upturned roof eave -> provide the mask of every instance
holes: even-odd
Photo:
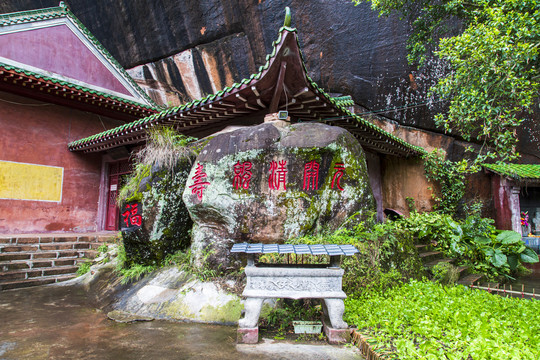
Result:
[[[125,120],[133,120],[157,112],[155,107],[101,91],[89,88],[85,86],[38,73],[18,67],[0,62],[0,90],[16,93],[43,101],[50,102],[77,108],[84,108],[84,110],[100,114],[104,113],[103,109],[107,109],[108,115],[113,118],[117,118]]]
[[[178,107],[174,107],[135,122],[69,143],[69,150],[89,152],[100,151],[125,144],[132,144],[144,141],[146,128],[161,125],[172,125],[182,132],[186,131],[195,126],[202,126],[205,122],[220,121],[217,117],[222,116],[224,121],[231,117],[241,116],[265,110],[268,106],[268,94],[277,85],[275,84],[263,89],[256,85],[276,80],[285,61],[287,69],[297,69],[295,79],[286,78],[290,87],[296,86],[296,90],[292,91],[289,97],[280,95],[279,109],[287,109],[292,117],[309,121],[320,121],[347,128],[357,137],[363,146],[375,152],[400,156],[417,156],[425,153],[422,148],[411,145],[351,112],[343,106],[340,99],[333,99],[309,77],[301,51],[295,29],[287,27],[281,27],[278,38],[273,44],[272,52],[266,58],[266,63],[260,67],[258,73],[214,94]],[[223,108],[224,104],[236,104],[231,110],[212,113],[212,109]],[[285,56],[283,53],[285,44],[289,51]],[[302,90],[295,94],[298,89],[299,83]],[[336,121],[336,117],[341,119]]]

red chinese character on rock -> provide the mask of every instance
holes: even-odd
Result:
[[[278,162],[272,160],[270,163],[270,173],[269,180],[268,185],[269,183],[269,189],[275,190],[279,190],[281,183],[283,186],[283,190],[286,190],[286,176],[287,172],[286,165],[287,164],[286,160],[282,160]]]
[[[319,167],[319,163],[313,160],[305,164],[304,171],[304,175],[303,190],[309,190],[310,188],[315,190],[318,189],[318,179]]]
[[[234,172],[235,174],[233,182],[233,188],[238,189],[241,187],[245,189],[249,189],[249,185],[252,175],[251,171],[252,163],[248,161],[240,164],[239,160],[235,166],[234,164]]]
[[[340,181],[344,173],[345,168],[343,163],[336,163],[334,167],[336,171],[333,176],[331,187],[333,189],[335,184],[336,186],[337,184],[337,188],[342,191],[344,190],[340,185]]]
[[[205,187],[211,183],[208,182],[203,180],[208,176],[203,171],[203,167],[204,166],[199,163],[198,163],[196,168],[195,175],[191,178],[194,182],[194,184],[188,187],[192,189],[192,194],[197,194],[197,198],[198,198],[200,202],[202,200],[203,190],[207,188]]]
[[[139,226],[139,228],[142,224],[142,216],[138,214],[138,203],[134,203],[136,204],[127,204],[125,208],[126,210],[122,215],[124,221],[126,225],[126,227],[135,226]]]

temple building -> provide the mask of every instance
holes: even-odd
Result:
[[[406,198],[414,198],[420,210],[431,210],[433,202],[420,157],[429,149],[412,145],[414,133],[410,131],[407,141],[354,113],[352,99],[347,96],[333,97],[317,85],[308,74],[299,44],[297,30],[290,27],[290,17],[279,31],[271,52],[258,72],[211,95],[179,106],[162,109],[157,106],[62,2],[59,7],[0,15],[0,121],[2,128],[2,140],[0,144],[0,233],[77,232],[92,232],[118,229],[118,210],[115,199],[124,175],[130,172],[130,155],[146,142],[146,130],[158,126],[171,126],[182,134],[202,138],[228,128],[261,124],[268,114],[282,113],[290,122],[320,122],[345,128],[359,140],[366,154],[370,182],[377,204],[378,217],[382,220],[385,210],[397,214],[408,212]],[[497,208],[497,224],[506,228],[518,223],[519,211],[502,205]],[[506,205],[504,197],[518,190],[503,193],[494,185],[486,193],[486,197],[502,194],[499,202]],[[490,175],[484,175],[481,184],[489,184],[490,178],[506,174],[489,167]]]
[[[58,7],[0,15],[0,122],[2,130],[0,145],[0,233],[65,232],[90,232],[106,228],[100,219],[106,211],[100,207],[100,184],[105,183],[103,165],[116,173],[128,172],[125,163],[118,163],[113,153],[82,155],[67,150],[67,143],[127,123],[157,112],[156,105],[63,3]]]

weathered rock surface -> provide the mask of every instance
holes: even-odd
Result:
[[[350,94],[361,105],[374,109],[398,106],[422,96],[421,82],[407,63],[405,45],[407,34],[407,24],[396,17],[382,18],[365,3],[355,7],[351,0],[327,1],[294,0],[286,2],[273,0],[259,1],[231,0],[188,0],[184,1],[164,0],[155,2],[144,0],[126,0],[91,2],[84,0],[68,0],[72,11],[125,68],[134,68],[131,74],[160,102],[174,104],[211,93],[251,75],[264,63],[284,19],[284,7],[289,6],[292,11],[292,26],[297,27],[309,74],[317,83],[330,92]],[[10,12],[58,5],[58,0],[21,0],[0,3],[0,12]],[[408,115],[416,115],[413,120],[421,119],[421,108],[416,108]],[[393,117],[402,113],[386,114]]]
[[[251,242],[277,243],[289,238],[317,232],[323,229],[334,229],[341,225],[348,217],[357,212],[365,213],[374,209],[374,201],[369,182],[362,148],[354,137],[344,129],[316,123],[303,123],[285,126],[280,122],[270,122],[261,125],[243,128],[215,136],[203,149],[197,158],[192,169],[184,192],[183,199],[194,222],[192,234],[192,251],[199,264],[204,260],[210,267],[228,267],[232,259],[228,253],[233,243],[246,241]]]
[[[136,230],[122,231],[122,235],[128,262],[147,265],[159,265],[167,255],[188,247],[190,243],[190,232],[192,223],[182,199],[185,183],[191,164],[189,159],[182,158],[179,162],[175,170],[153,169],[151,175],[141,180],[137,193],[130,195],[140,198],[142,221],[142,226]]]
[[[301,46],[310,77],[328,92],[352,95],[356,103],[370,110],[392,109],[407,106],[411,108],[380,113],[385,117],[396,120],[405,125],[441,132],[434,124],[433,115],[441,109],[441,103],[426,104],[428,88],[444,74],[444,68],[440,61],[429,60],[426,70],[419,71],[407,63],[405,43],[408,35],[408,24],[396,16],[380,17],[366,2],[354,7],[352,0],[326,1],[293,0],[286,2],[279,1],[213,0],[159,1],[135,0],[101,1],[69,0],[68,4],[74,13],[125,68],[133,68],[129,72],[157,102],[167,105],[176,105],[219,90],[255,73],[264,60],[283,23],[283,10],[285,6],[291,6],[293,26],[298,28]],[[519,153],[532,156],[526,161],[534,161],[540,154],[538,143],[540,136],[540,113],[536,112],[531,120],[526,120],[518,135],[520,140]],[[28,10],[58,5],[59,0],[20,0],[0,2],[0,13]]]
[[[138,281],[127,284],[122,284],[118,275],[113,271],[117,262],[116,258],[105,264],[97,264],[91,267],[91,271],[80,277],[64,282],[61,286],[82,285],[99,306],[105,308],[110,319],[120,322],[147,321],[155,319],[227,324],[235,324],[240,317],[243,306],[243,302],[239,296],[225,290],[214,282],[203,282],[173,267],[162,268],[147,275]],[[236,287],[235,283],[230,283],[230,287]]]

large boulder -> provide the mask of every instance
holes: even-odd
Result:
[[[127,265],[137,264],[150,265],[160,265],[167,255],[189,247],[192,222],[182,200],[182,196],[191,165],[191,160],[187,158],[181,158],[173,170],[154,166],[147,177],[142,178],[138,185],[137,190],[129,194],[130,201],[122,206],[121,216],[124,220],[124,211],[132,211],[134,205],[140,217],[134,226],[127,228],[125,223],[121,221],[122,235],[127,257]]]
[[[344,129],[316,123],[304,123],[289,125],[276,121],[219,134],[209,141],[195,160],[184,191],[183,199],[194,223],[192,234],[192,251],[199,266],[203,260],[211,267],[230,267],[232,260],[229,255],[230,247],[237,242],[249,242],[278,243],[290,238],[337,228],[351,215],[358,212],[365,213],[374,210],[375,205],[369,182],[363,151],[357,140]]]

